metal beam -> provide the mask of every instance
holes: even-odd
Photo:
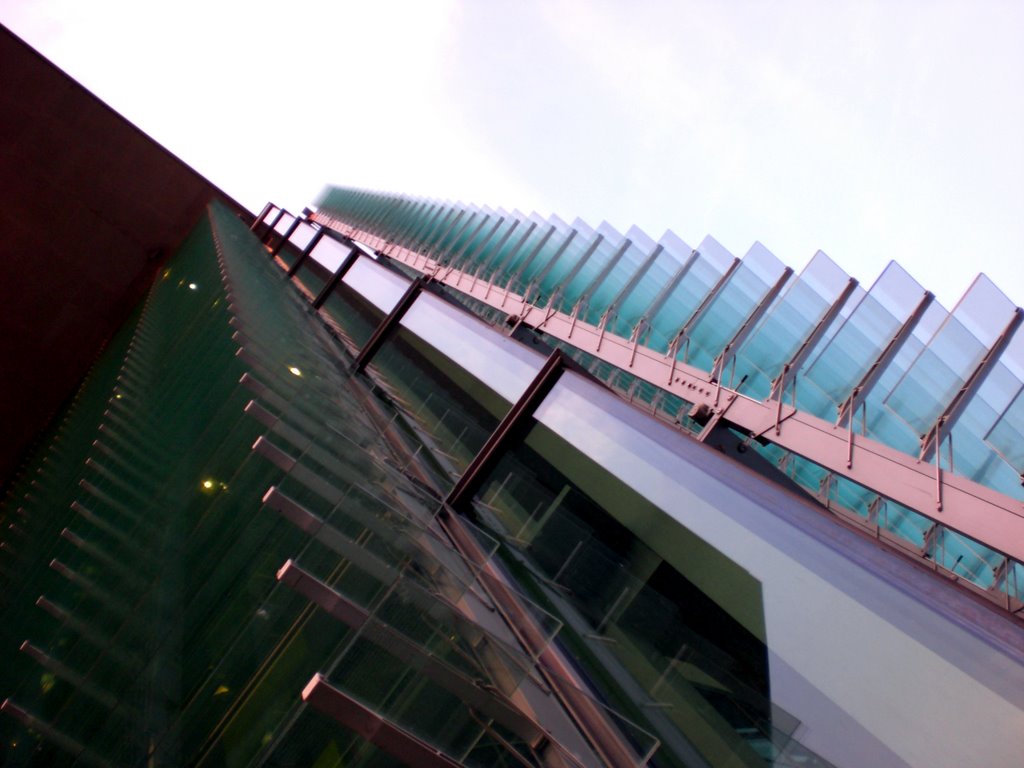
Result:
[[[400,247],[407,248],[411,244],[416,242],[416,236],[430,226],[443,210],[440,203],[425,200],[416,205],[405,214],[410,220],[406,221],[399,220],[397,227],[385,233],[384,238]]]
[[[69,736],[49,722],[34,715],[9,698],[5,698],[0,704],[0,713],[6,714],[20,722],[24,727],[39,734],[49,742],[63,750],[73,762],[86,766],[93,766],[97,768],[109,768],[112,764],[85,745]]]
[[[502,216],[498,216],[493,225],[484,238],[479,242],[477,246],[465,254],[465,262],[470,263],[483,250],[505,222],[507,217]],[[499,241],[499,245],[504,242],[504,237]],[[506,235],[506,237],[511,233],[511,228]],[[514,223],[512,229],[516,226]]]
[[[26,640],[21,643],[19,650],[33,659],[41,666],[97,702],[111,710],[115,710],[122,701],[88,676],[80,673],[69,665],[55,658],[42,649],[35,646]],[[125,709],[130,711],[130,705],[125,701]]]
[[[513,275],[509,277],[506,283],[506,299],[512,286],[525,272],[556,231],[556,227],[551,224],[544,233]],[[578,232],[571,230],[570,234],[556,250],[548,264],[555,263]],[[530,298],[537,287],[537,280],[533,280],[524,290],[524,297]]]
[[[446,266],[452,261],[453,250],[458,242],[472,225],[476,218],[481,213],[478,211],[470,211],[462,225],[452,233],[449,241],[444,245],[442,254],[438,254],[438,261]],[[442,240],[448,240],[447,235]],[[437,247],[441,247],[440,241]]]
[[[392,199],[381,204],[375,210],[372,206],[372,201],[367,200],[368,212],[364,214],[364,218],[368,218],[372,225],[385,222],[404,207],[408,209],[400,214],[403,218],[410,210],[416,208],[419,203],[416,201],[408,199]]]
[[[266,230],[261,236],[258,232],[257,235],[262,242],[266,243],[268,235],[273,232],[274,228],[286,212],[285,208],[279,208],[277,213],[267,226]]]
[[[526,243],[533,232],[538,226],[537,222],[526,219],[529,223],[525,230],[507,253],[502,261],[493,265],[494,269],[492,273],[510,261]],[[520,219],[515,219],[513,226],[506,234],[499,246],[494,249],[495,256],[500,256],[502,248],[518,225],[525,220]],[[483,263],[478,267],[477,274],[481,271],[485,265]]]
[[[603,314],[599,324],[603,328],[614,319],[619,305],[634,289],[650,268],[665,248],[660,244],[656,245],[625,284],[613,298]]]
[[[562,279],[549,298],[546,305],[549,308],[555,308],[570,283],[605,240],[604,236],[599,232],[584,253],[578,258],[569,271]],[[553,258],[538,277],[533,282],[539,285],[541,278],[549,273],[556,260]]]
[[[538,624],[535,616],[523,603],[519,594],[511,589],[496,569],[489,554],[481,548],[478,538],[468,530],[462,518],[451,512],[450,507],[442,505],[437,520],[467,561],[478,566],[477,577],[502,617],[528,653],[538,659],[537,670],[603,761],[610,768],[635,768],[646,763],[651,755],[637,756],[633,745],[626,740],[618,729],[619,723],[612,723],[607,709],[601,707],[573,682],[575,675],[570,662],[551,643],[545,631]]]
[[[452,233],[458,231],[455,229],[466,213],[466,210],[453,207],[450,210],[456,214],[447,224],[443,229],[438,229],[430,239],[429,243],[424,244],[428,255],[433,257],[439,264],[444,255],[444,244]]]
[[[782,370],[772,383],[769,399],[781,398],[789,384],[795,377],[812,351],[839,314],[859,284],[855,278],[850,278],[841,293],[819,320],[791,359],[784,365]]]
[[[759,320],[765,314],[794,272],[792,268],[786,267],[775,283],[762,297],[755,308],[748,315],[740,327],[714,360],[711,373],[712,381],[720,382],[726,368],[734,358],[736,351],[747,339]]]
[[[345,275],[360,256],[360,251],[352,246],[352,249],[332,275],[326,282],[319,293],[311,303],[312,308],[316,310],[320,309],[329,297],[335,290]]]
[[[498,255],[522,221],[520,218],[512,218],[510,227],[505,231],[491,250],[493,255]],[[486,262],[490,260],[491,254],[482,261],[477,263],[472,272],[464,273],[474,281],[484,268]],[[485,247],[497,230],[489,235],[488,240],[481,245]]]
[[[677,333],[669,346],[668,355],[674,359],[678,353],[679,347],[684,339],[688,341],[689,334],[703,316],[714,299],[723,289],[740,265],[742,260],[734,257],[733,261],[709,292],[703,298],[688,320],[683,325]]]
[[[267,202],[261,211],[254,220],[249,230],[255,231],[262,222],[267,213],[274,207],[273,203]]]
[[[584,290],[577,302],[574,312],[578,315],[585,313],[589,303],[590,296],[596,289],[603,282],[618,263],[632,244],[631,240],[626,238],[605,266],[600,270],[598,274]]]
[[[277,573],[278,581],[320,606],[326,613],[351,628],[361,630],[361,636],[416,671],[418,675],[430,680],[482,714],[497,721],[527,743],[536,744],[543,734],[539,726],[521,711],[495,686],[488,688],[480,685],[480,680],[469,677],[467,673],[445,661],[442,654],[433,653],[415,640],[371,613],[289,559]],[[434,609],[426,600],[442,601],[439,597],[422,590],[416,607],[428,616]],[[481,626],[475,625],[477,640],[490,636]],[[476,673],[486,675],[490,672],[478,669]]]
[[[323,674],[317,673],[300,693],[303,700],[404,764],[416,768],[460,768],[462,764],[438,750],[387,718],[364,705],[328,683]]]
[[[447,496],[444,503],[458,511],[468,511],[472,497],[488,474],[511,444],[521,433],[523,427],[528,424],[533,413],[557,382],[566,366],[568,358],[559,350],[554,350],[518,401],[513,405],[473,459]]]
[[[352,366],[353,372],[361,372],[395,329],[404,315],[412,305],[430,278],[422,276],[412,281],[406,291],[388,314],[377,327],[370,338],[356,356]]]
[[[303,221],[299,216],[295,216],[292,222],[276,245],[271,249],[270,258],[272,259],[278,255],[278,254]]]
[[[929,462],[943,441],[953,428],[974,394],[982,385],[998,361],[1000,355],[1012,339],[1024,318],[1024,310],[1015,306],[1011,319],[994,343],[937,420],[935,424],[923,438],[919,459]]]
[[[480,210],[481,217],[477,225],[467,237],[463,245],[459,248],[457,252],[451,254],[446,266],[453,265],[465,254],[467,250],[482,231],[492,216]],[[502,217],[498,217],[499,221]]]
[[[291,267],[286,272],[287,277],[291,278],[296,274],[306,259],[324,236],[333,231],[321,226],[314,234]]]
[[[935,297],[932,293],[926,291],[916,307],[858,383],[851,391],[850,396],[839,406],[838,413],[837,426],[843,426],[857,409],[867,398],[874,386],[911,335]]]
[[[699,256],[698,250],[692,250],[690,256],[679,267],[668,282],[662,288],[637,322],[632,331],[631,340],[635,343],[643,343],[647,332],[651,327],[651,323],[669,297],[692,267]]]

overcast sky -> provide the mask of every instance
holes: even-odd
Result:
[[[0,20],[83,84],[239,201],[257,211],[269,199],[299,211],[328,183],[395,191],[610,223],[623,231],[635,223],[657,238],[668,227],[693,246],[709,233],[739,256],[757,240],[797,270],[820,248],[866,286],[895,258],[951,308],[978,271],[984,271],[1019,305],[1024,297],[1024,1],[889,2],[665,2],[574,0],[265,3],[180,0],[172,3],[102,0],[0,0]]]

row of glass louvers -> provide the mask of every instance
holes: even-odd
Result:
[[[798,408],[826,419],[854,419],[854,428],[894,448],[930,461],[1019,500],[1024,464],[1024,334],[1015,333],[1022,312],[985,276],[980,274],[951,312],[945,309],[893,260],[869,289],[865,291],[820,250],[797,276],[758,242],[739,260],[709,236],[694,250],[669,230],[657,242],[635,227],[622,234],[605,222],[595,228],[578,219],[570,225],[558,218],[331,186],[317,200],[317,211],[519,295],[536,306],[558,310],[704,370],[729,387],[755,398],[790,397]],[[985,546],[941,527],[909,508],[879,499],[871,490],[831,474],[813,462],[770,446],[757,446],[805,487],[897,534],[938,562],[983,588],[1001,590],[1019,598],[1024,587],[1024,568]],[[656,405],[666,397],[655,388],[599,363],[594,372],[630,386],[631,395]]]

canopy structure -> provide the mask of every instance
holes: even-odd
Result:
[[[515,324],[531,327],[566,345],[600,377],[670,420],[679,421],[703,441],[729,425],[743,438],[739,449],[753,448],[829,506],[872,528],[878,536],[915,552],[1016,609],[1024,579],[1024,492],[1024,334],[1017,333],[1023,313],[984,274],[979,276],[951,311],[893,261],[867,291],[820,250],[798,274],[756,242],[741,260],[709,236],[695,249],[668,231],[658,241],[636,228],[621,234],[605,222],[595,228],[583,222],[355,189],[327,188],[312,219],[369,246]]]

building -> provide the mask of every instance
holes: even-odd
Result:
[[[670,234],[655,242],[642,233],[357,190],[330,188],[300,217],[271,205],[247,220],[211,187],[172,257],[158,261],[148,292],[106,344],[81,385],[8,482],[2,503],[0,727],[2,762],[12,765],[926,765],[1017,766],[1024,715],[1022,594],[1020,311],[981,278],[950,314],[894,265],[866,292],[820,254],[797,276],[759,246],[736,261],[710,238],[693,250]]]

